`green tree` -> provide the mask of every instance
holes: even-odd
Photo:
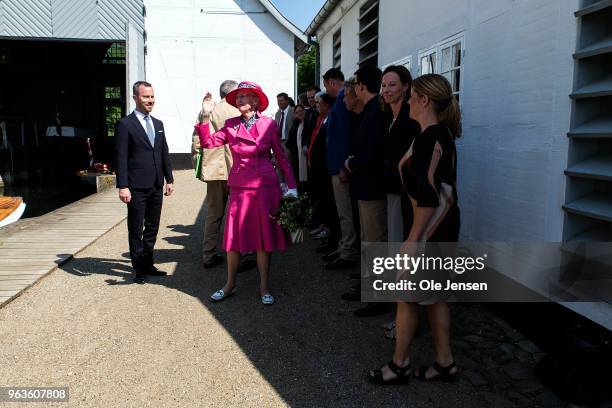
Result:
[[[297,76],[298,84],[297,88],[298,90],[298,94],[305,92],[307,87],[311,85],[316,83],[315,73],[316,57],[316,48],[312,45],[309,50],[299,58],[298,63],[298,71]]]

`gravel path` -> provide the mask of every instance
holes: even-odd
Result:
[[[314,256],[315,242],[308,242],[272,259],[272,290],[278,303],[271,307],[262,307],[257,296],[258,280],[255,270],[239,274],[238,293],[222,303],[211,304],[207,297],[224,283],[224,265],[207,271],[201,268],[200,246],[205,185],[192,178],[191,171],[177,172],[177,194],[165,200],[155,259],[159,268],[169,273],[168,277],[153,278],[145,285],[131,284],[131,269],[127,257],[127,229],[124,221],[61,268],[50,274],[0,311],[0,386],[69,386],[71,402],[55,405],[81,407],[144,407],[274,406],[335,407],[363,406],[460,407],[500,406],[510,402],[490,384],[486,375],[480,376],[477,385],[465,375],[454,385],[412,383],[408,386],[376,387],[365,382],[366,370],[381,366],[390,357],[393,343],[383,338],[381,326],[390,316],[359,320],[350,315],[356,306],[338,299],[350,283],[345,272],[324,272],[318,256]],[[432,359],[430,335],[424,330],[416,342],[413,359],[416,365],[427,363]],[[472,318],[483,308],[461,306],[453,312]],[[541,392],[536,383],[532,393]],[[527,397],[524,404],[534,404]]]

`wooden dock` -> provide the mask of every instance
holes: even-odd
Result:
[[[116,190],[111,189],[88,197],[40,217],[25,219],[0,229],[0,307],[5,305],[43,277],[72,258],[76,254],[85,248],[126,218],[127,212],[125,205],[119,201]]]

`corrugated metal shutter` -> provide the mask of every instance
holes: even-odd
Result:
[[[27,37],[40,37],[44,38],[52,36],[52,15],[51,0],[30,0],[26,1],[20,0],[2,0],[0,3],[0,17],[2,30],[0,34],[4,36]]]
[[[96,0],[51,0],[53,13],[53,37],[60,38],[71,38],[80,39],[85,38],[92,39],[99,38],[98,32]]]
[[[143,0],[97,0],[98,18],[98,25],[101,38],[108,39],[125,39],[126,34],[126,20],[134,25],[140,33],[144,31]]]
[[[0,0],[0,35],[10,37],[59,38],[93,40],[126,40],[126,23],[130,22],[141,34],[144,30],[143,0]]]

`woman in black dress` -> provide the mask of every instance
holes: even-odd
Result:
[[[449,83],[442,75],[428,74],[414,80],[410,100],[410,116],[418,122],[422,130],[399,163],[399,169],[403,184],[409,196],[413,209],[413,223],[404,247],[425,242],[457,242],[460,224],[456,187],[456,168],[457,158],[454,140],[461,135],[461,121],[459,108]],[[410,346],[418,324],[418,305],[414,303],[398,302],[396,321],[396,345],[392,360],[380,369],[369,371],[368,377],[372,382],[380,384],[406,383],[412,373],[409,354]],[[437,380],[452,382],[457,372],[450,346],[450,315],[447,303],[439,302],[426,306],[435,346],[435,362],[431,367],[420,369],[413,373],[421,380]]]
[[[418,122],[410,118],[408,101],[413,79],[408,69],[400,65],[391,65],[384,69],[381,84],[382,108],[385,113],[383,145],[384,173],[383,181],[387,195],[387,229],[389,242],[403,242],[407,237],[412,221],[412,210],[407,196],[401,182],[398,167],[400,160],[409,149],[414,139],[421,132]]]

